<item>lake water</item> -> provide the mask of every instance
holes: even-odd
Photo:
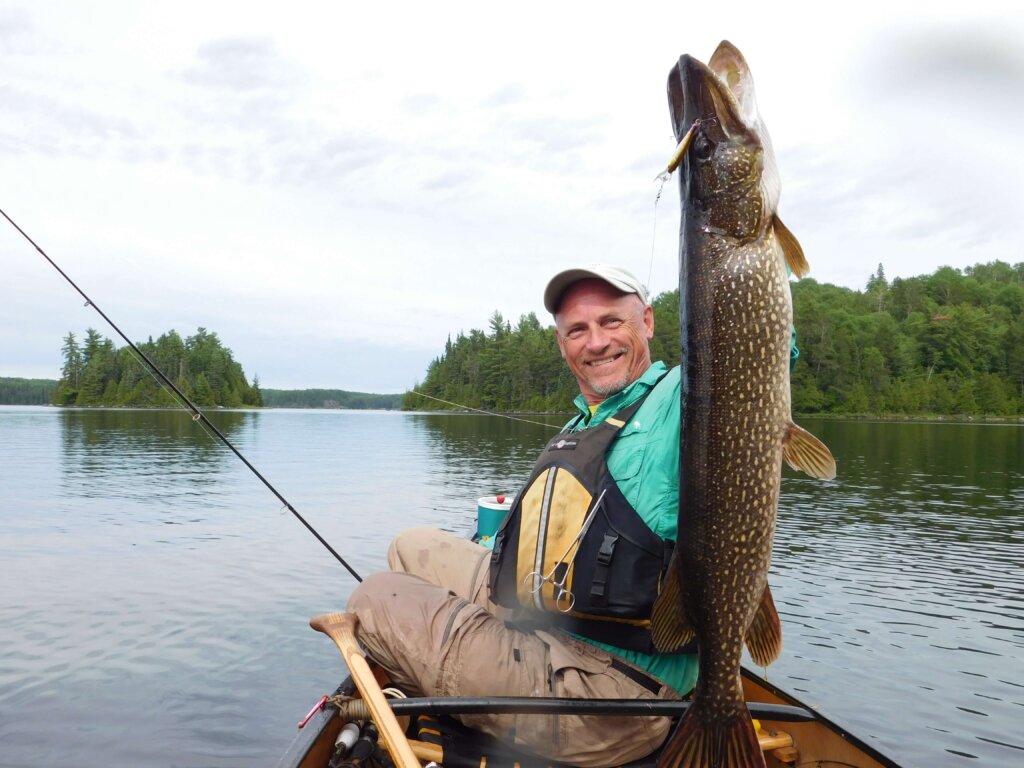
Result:
[[[354,580],[242,464],[182,412],[65,410],[0,406],[0,766],[214,766],[273,765],[289,743],[301,716],[344,675],[340,656],[330,641],[306,626],[310,615],[343,607]],[[1024,546],[1024,427],[995,425],[804,421],[839,459],[838,481],[823,484],[786,471],[771,582],[784,627],[784,653],[767,675],[907,766],[1024,765]],[[215,413],[211,417],[238,448],[361,574],[381,568],[387,540],[412,525],[435,525],[460,534],[472,531],[477,496],[514,491],[560,418],[541,418],[549,427],[484,416],[278,410]]]

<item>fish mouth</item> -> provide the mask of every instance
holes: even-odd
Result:
[[[685,53],[670,71],[668,78],[668,91],[671,119],[677,141],[682,141],[694,125],[699,125],[702,132],[714,141],[738,140],[751,146],[760,144],[757,128],[745,120],[743,107],[728,83],[709,66]],[[728,56],[733,63],[737,56],[745,70],[746,65],[738,51],[728,43],[722,42],[712,58],[712,66],[721,67],[724,75],[727,64],[723,60]]]

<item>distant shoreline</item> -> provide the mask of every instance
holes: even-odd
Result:
[[[271,392],[271,401],[277,396],[305,393],[315,393],[322,398],[324,394],[334,395],[319,401],[335,399],[336,404],[326,405],[300,404],[227,407],[219,406],[201,407],[204,412],[228,411],[303,410],[389,411],[411,413],[466,415],[480,415],[479,410],[468,409],[402,410],[400,403],[405,394],[390,394],[358,393],[341,390],[310,389],[282,390],[262,390]],[[944,414],[859,413],[855,414],[809,412],[794,414],[794,419],[820,419],[850,421],[869,421],[937,423],[991,423],[1024,424],[1024,415],[1000,416],[980,413]],[[0,377],[0,405],[17,405],[65,408],[75,410],[157,410],[174,411],[182,408],[162,406],[57,406],[40,400],[37,388],[35,402],[28,402],[23,399],[5,397],[4,384],[31,383],[37,387],[52,386],[51,392],[59,384],[56,380],[13,377]],[[566,416],[575,413],[570,409],[559,411],[492,411],[497,416]],[[375,403],[354,407],[348,404],[341,404],[341,395],[366,398]],[[390,407],[377,404],[390,402],[396,404]]]
[[[1015,424],[1024,423],[1024,416],[1002,416],[979,414],[929,414],[852,414],[814,413],[793,414],[794,420],[806,418],[818,418],[841,421],[887,421],[910,422],[947,422],[951,423],[968,422],[1000,423]]]
[[[261,408],[288,409],[359,410],[399,410],[404,393],[394,394],[363,393],[338,389],[311,388],[291,390],[261,389],[263,406],[243,404],[235,406],[206,406],[196,403],[202,410],[257,410]],[[54,395],[60,384],[58,380],[0,376],[0,405],[53,405]],[[166,410],[175,410],[173,405],[144,405],[136,403],[129,405],[81,405],[71,404],[63,407],[90,409],[109,409],[130,408]]]

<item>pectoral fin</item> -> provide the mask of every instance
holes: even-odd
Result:
[[[777,613],[769,586],[766,583],[761,602],[746,635],[746,644],[752,658],[758,666],[766,667],[778,658],[781,652],[782,644],[781,622]]]
[[[783,439],[783,456],[790,467],[802,471],[815,478],[831,480],[836,477],[836,462],[828,448],[818,438],[790,421]]]
[[[653,605],[651,624],[652,640],[658,651],[664,653],[674,652],[694,639],[695,631],[684,615],[679,574],[679,558],[673,555],[665,577],[664,587]]]
[[[782,249],[788,267],[798,278],[803,276],[809,272],[809,265],[804,255],[802,248],[796,238],[775,213],[773,223],[776,239]]]

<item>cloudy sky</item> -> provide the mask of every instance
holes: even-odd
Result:
[[[775,144],[783,185],[780,214],[805,247],[814,279],[860,289],[880,262],[891,279],[998,259],[1023,261],[1024,22],[1011,3],[681,3],[531,3],[381,3],[17,2],[0,2],[0,204],[133,340],[203,327],[217,332],[250,376],[274,388],[326,387],[397,393],[419,381],[449,334],[485,327],[495,309],[513,321],[532,310],[546,322],[540,292],[551,273],[582,261],[611,261],[632,270],[658,294],[676,284],[678,188],[653,182],[674,147],[665,96],[666,72],[683,52],[706,59],[723,37],[743,50],[755,76],[760,107]],[[0,376],[59,377],[61,339],[68,331],[114,333],[7,222],[0,220]]]

